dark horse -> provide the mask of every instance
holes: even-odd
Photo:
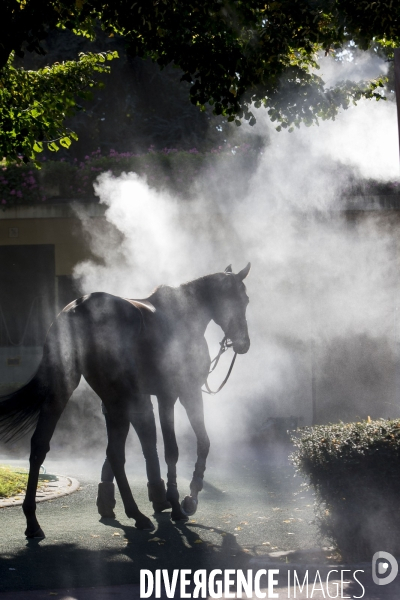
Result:
[[[31,442],[30,469],[26,495],[23,508],[27,521],[26,535],[31,538],[44,536],[36,517],[35,499],[39,470],[50,448],[50,441],[59,418],[82,375],[104,403],[108,417],[108,439],[107,454],[119,488],[127,516],[134,519],[139,529],[153,528],[151,521],[139,511],[131,492],[125,472],[125,444],[131,420],[139,434],[147,427],[150,443],[141,437],[147,467],[160,482],[153,412],[144,410],[136,402],[150,394],[157,397],[168,472],[166,497],[172,507],[172,520],[187,519],[179,503],[176,468],[178,453],[174,427],[174,406],[178,398],[186,410],[197,439],[197,460],[190,487],[191,495],[185,498],[186,504],[194,513],[202,486],[210,442],[205,428],[201,387],[206,381],[210,366],[210,358],[204,332],[212,319],[223,329],[225,336],[231,340],[235,353],[246,353],[250,345],[245,314],[248,299],[243,281],[250,269],[249,264],[235,275],[229,266],[224,272],[208,275],[175,288],[161,285],[147,300],[134,301],[104,293],[93,293],[76,300],[63,309],[49,329],[44,347],[43,358],[35,375],[24,387],[0,399],[0,434],[6,441],[29,430],[37,423]],[[141,416],[143,427],[138,426],[137,413]]]

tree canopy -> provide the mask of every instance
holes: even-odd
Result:
[[[239,124],[242,119],[255,123],[252,107],[265,106],[278,128],[291,128],[303,122],[309,125],[321,119],[334,118],[340,108],[345,108],[362,97],[382,98],[383,79],[367,82],[343,82],[333,88],[327,88],[318,73],[319,53],[334,53],[349,45],[365,50],[376,44],[389,56],[400,42],[400,3],[392,0],[287,0],[268,2],[257,0],[118,0],[3,0],[1,8],[0,36],[0,153],[7,159],[34,159],[44,144],[55,151],[60,143],[67,146],[74,135],[65,128],[64,118],[79,107],[79,98],[96,84],[96,73],[108,71],[105,60],[116,58],[115,53],[82,55],[74,61],[51,65],[37,72],[26,72],[13,65],[13,57],[28,52],[45,53],[43,43],[49,31],[55,28],[68,28],[76,34],[93,38],[98,24],[108,36],[122,35],[130,55],[150,58],[162,68],[172,63],[182,71],[182,80],[190,82],[190,101],[202,108],[209,103],[215,113]]]

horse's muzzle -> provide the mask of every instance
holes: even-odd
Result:
[[[233,341],[232,346],[233,350],[238,354],[243,354],[247,353],[250,347],[250,339],[248,338],[243,338],[245,339],[237,340]]]

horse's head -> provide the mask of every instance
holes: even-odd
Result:
[[[249,350],[250,342],[245,313],[249,301],[243,281],[247,276],[250,270],[250,263],[242,270],[238,274],[233,274],[231,266],[228,266],[222,274],[218,274],[217,287],[214,297],[213,314],[213,319],[223,330],[227,338],[231,340],[233,346],[233,350],[239,354],[244,354]]]

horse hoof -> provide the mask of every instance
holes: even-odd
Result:
[[[182,511],[180,507],[173,509],[171,513],[171,520],[176,521],[183,521],[181,522],[187,521],[189,517]]]
[[[142,516],[135,520],[135,525],[137,529],[151,531],[155,529],[155,527],[151,520],[145,516]]]
[[[153,502],[153,507],[154,513],[161,513],[165,510],[171,509],[172,507],[170,503],[166,500],[167,501],[159,502]]]
[[[45,538],[45,535],[42,529],[39,527],[40,528],[33,532],[31,532],[27,529],[26,528],[25,535],[26,537],[30,539],[37,538]]]
[[[98,512],[101,517],[101,518],[108,519],[115,519],[115,515],[114,511],[107,511],[105,510],[100,512],[100,510],[98,510]]]
[[[193,515],[196,513],[198,504],[198,500],[196,499],[191,496],[186,496],[183,500],[181,504],[181,507],[184,514],[188,516],[188,517]]]

